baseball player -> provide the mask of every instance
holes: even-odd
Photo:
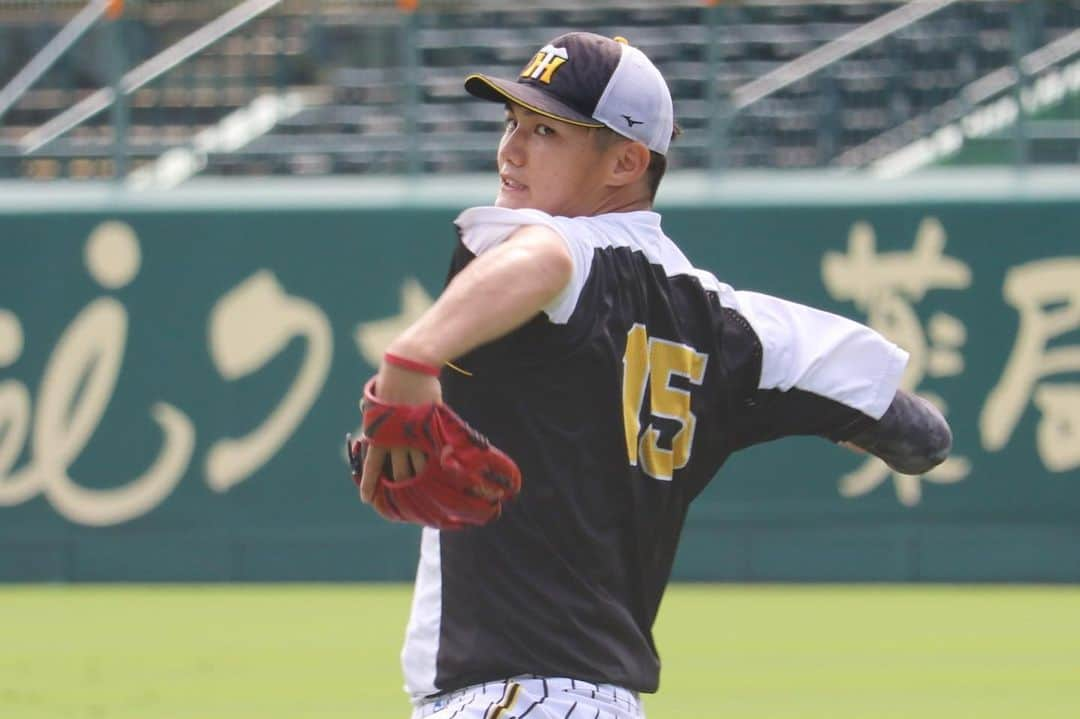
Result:
[[[662,75],[642,52],[623,41],[575,31],[553,39],[511,81],[473,74],[464,81],[469,94],[506,105],[505,130],[497,150],[499,185],[494,206],[466,209],[456,220],[459,238],[445,290],[431,308],[392,343],[368,392],[363,456],[354,465],[362,499],[389,517],[423,522],[420,561],[401,663],[417,719],[534,719],[644,716],[640,694],[657,691],[660,665],[651,631],[669,576],[687,509],[733,451],[787,435],[815,435],[875,454],[900,472],[923,473],[944,459],[952,445],[949,427],[932,405],[897,388],[908,354],[870,329],[842,317],[762,294],[737,291],[692,264],[664,233],[652,203],[675,129],[671,96]],[[486,500],[520,468],[520,495],[498,502],[481,521],[460,523],[461,512],[437,519],[445,487],[419,492],[412,483],[431,475],[433,463],[454,467],[453,477],[465,477],[461,452],[505,454],[471,474],[489,479],[489,488],[466,493]],[[432,450],[431,435],[454,425],[455,449]],[[396,406],[408,413],[393,438],[381,433]]]

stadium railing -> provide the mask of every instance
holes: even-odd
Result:
[[[30,1],[0,0],[0,88],[0,131],[0,177],[126,177],[139,184],[174,184],[194,174],[288,174],[465,172],[489,169],[502,116],[499,107],[465,101],[461,78],[474,70],[512,76],[541,42],[573,27],[625,35],[651,55],[669,79],[684,134],[673,146],[672,168],[809,167],[875,167],[883,158],[931,141],[964,116],[1010,94],[1022,110],[965,145],[974,162],[1077,162],[1080,143],[1080,84],[1067,37],[1080,25],[1080,0],[883,0],[878,2],[773,0],[650,2],[635,0],[539,1],[521,5],[485,0],[247,0]],[[1007,76],[1013,79],[979,104],[975,91]],[[63,37],[66,24],[69,49],[54,59],[44,51]],[[33,74],[31,60],[44,54],[54,64]],[[947,152],[919,156],[942,162]],[[115,18],[101,17],[111,5]]]

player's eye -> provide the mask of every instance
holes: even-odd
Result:
[[[546,125],[542,124],[538,124],[536,128],[537,133],[542,136],[551,136],[555,135],[555,131],[550,127]]]
[[[504,130],[508,132],[512,130],[517,127],[517,121],[513,117],[508,115],[504,121]]]

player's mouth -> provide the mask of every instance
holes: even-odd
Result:
[[[519,192],[527,190],[527,186],[512,179],[504,175],[500,175],[501,187],[503,190],[513,192]]]

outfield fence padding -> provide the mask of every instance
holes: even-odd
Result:
[[[358,502],[343,459],[343,438],[358,426],[357,398],[384,345],[440,291],[456,236],[451,223],[459,208],[488,193],[465,184],[436,198],[347,181],[324,193],[305,185],[214,185],[209,191],[145,196],[106,191],[11,190],[0,208],[0,581],[406,580],[414,571],[419,532],[383,522]],[[912,353],[903,385],[938,402],[954,427],[955,449],[949,461],[925,477],[899,477],[877,462],[814,439],[798,438],[749,449],[731,460],[691,509],[676,567],[678,579],[746,581],[1080,581],[1080,191],[988,191],[936,196],[930,190],[785,195],[769,180],[770,196],[708,194],[698,179],[686,193],[661,195],[666,229],[694,262],[735,287],[777,294],[868,322]]]

